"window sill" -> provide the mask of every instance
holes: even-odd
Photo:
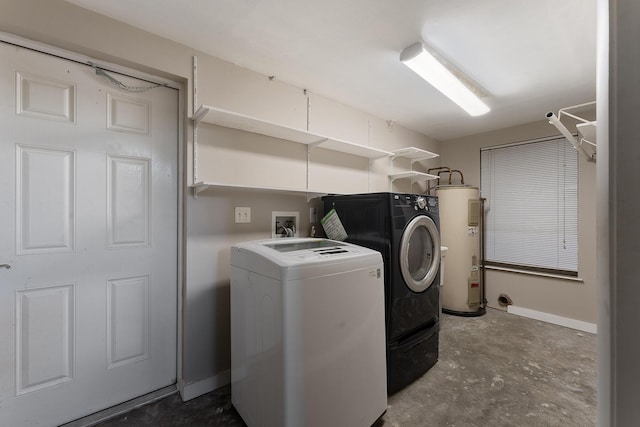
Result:
[[[556,274],[536,272],[529,271],[520,269],[503,267],[495,266],[484,266],[485,270],[490,270],[507,272],[541,277],[550,278],[569,281],[576,282],[584,283],[583,279],[579,277],[574,277]]]

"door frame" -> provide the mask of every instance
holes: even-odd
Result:
[[[177,151],[176,155],[178,184],[176,205],[177,213],[177,259],[175,260],[177,268],[177,317],[176,368],[176,383],[172,385],[116,406],[85,417],[67,424],[65,426],[76,426],[89,425],[110,418],[138,406],[177,392],[183,383],[182,379],[183,337],[184,279],[184,213],[185,151],[184,131],[185,121],[185,104],[184,95],[185,86],[183,82],[168,79],[132,68],[84,55],[43,43],[0,31],[0,42],[42,53],[88,66],[95,64],[101,69],[162,85],[178,91],[178,122]]]

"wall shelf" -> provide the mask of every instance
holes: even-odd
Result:
[[[373,160],[391,156],[394,153],[383,150],[346,141],[330,138],[328,138],[317,145],[322,148],[366,158]]]
[[[340,195],[349,194],[358,194],[356,193],[349,193],[330,191],[326,191],[318,189],[311,189],[307,190],[303,189],[261,186],[247,185],[240,185],[218,182],[199,182],[192,185],[195,199],[202,192],[212,189],[230,189],[236,191],[264,191],[269,193],[295,195],[302,195],[306,196],[308,200],[330,194]]]
[[[412,178],[413,182],[421,181],[425,181],[434,179],[438,179],[438,176],[426,173],[415,171],[403,171],[405,172],[394,173],[388,175],[392,182],[397,179]]]
[[[414,162],[436,157],[439,155],[414,147],[410,147],[393,152],[322,135],[305,130],[291,127],[243,114],[207,105],[198,106],[197,95],[197,76],[198,72],[197,57],[193,56],[193,114],[190,118],[193,123],[193,138],[192,179],[193,195],[196,199],[199,194],[211,188],[230,189],[237,191],[265,191],[275,193],[306,195],[308,200],[327,194],[341,194],[341,192],[329,191],[318,191],[317,187],[311,185],[310,168],[312,151],[316,148],[321,148],[362,158],[368,159],[369,163],[368,175],[371,175],[371,167],[374,160],[390,157],[391,169],[393,173],[393,159],[401,157],[411,160],[411,170]],[[305,145],[307,146],[306,172],[306,182],[303,188],[286,188],[263,185],[253,185],[237,184],[232,182],[210,181],[199,175],[199,171],[207,169],[207,165],[199,163],[198,136],[198,128],[201,123],[209,124],[256,134]],[[417,180],[437,179],[437,176],[414,171],[407,171],[388,175],[392,184],[395,179],[411,178],[413,183]],[[370,178],[369,180],[366,191],[370,190],[371,185]],[[261,171],[252,171],[259,176]]]
[[[407,158],[412,160],[412,162],[430,159],[440,156],[438,154],[427,151],[419,148],[413,147],[407,147],[394,152],[392,158]]]
[[[394,152],[393,156],[391,156],[391,168],[393,171],[393,160],[397,158],[405,158],[411,160],[411,166],[410,170],[391,173],[387,175],[391,179],[390,190],[392,190],[393,182],[398,179],[402,179],[411,178],[412,183],[420,181],[428,181],[434,179],[438,179],[438,176],[413,170],[413,163],[438,157],[440,155],[415,147],[406,147],[408,148],[401,149]]]
[[[192,118],[196,126],[202,122],[286,140],[314,147],[318,147],[353,155],[368,158],[372,160],[391,156],[395,153],[363,145],[315,134],[305,130],[296,129],[253,117],[206,105],[201,105]]]
[[[228,189],[232,189],[236,191],[253,191],[257,190],[262,191],[266,191],[271,193],[275,193],[295,195],[306,195],[308,199],[310,199],[328,194],[327,192],[319,192],[310,190],[291,188],[270,187],[266,186],[240,185],[217,182],[199,182],[192,185],[195,199],[198,194],[211,188]]]

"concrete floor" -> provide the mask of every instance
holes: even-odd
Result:
[[[470,318],[441,315],[440,356],[438,363],[417,381],[388,399],[388,411],[375,427],[420,426],[596,426],[596,339],[595,335],[512,315],[501,311],[489,309],[484,317]],[[104,427],[129,426],[245,426],[230,402],[230,387],[227,386],[183,404],[177,394],[100,424]]]

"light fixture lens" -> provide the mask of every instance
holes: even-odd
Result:
[[[400,56],[400,60],[412,70],[421,77],[466,111],[472,116],[477,116],[482,115],[490,111],[489,107],[485,104],[463,83],[457,78],[429,52],[425,49],[422,43],[417,43],[403,50]]]

